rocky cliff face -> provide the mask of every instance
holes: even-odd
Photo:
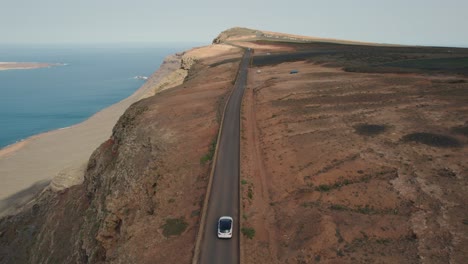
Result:
[[[30,208],[17,215],[0,220],[0,263],[189,263],[191,258],[199,220],[199,214],[206,188],[210,162],[201,162],[218,130],[217,113],[227,97],[236,73],[237,63],[226,63],[213,67],[207,66],[224,56],[220,57],[197,61],[196,74],[181,85],[135,103],[122,116],[114,128],[112,136],[95,151],[90,158],[86,171],[84,183],[57,193],[50,191],[43,193]],[[240,56],[240,52],[233,52],[229,56]]]
[[[148,82],[144,85],[148,84],[152,86],[151,92],[145,95],[145,98],[153,95],[159,92],[179,85],[183,83],[188,75],[189,71],[196,63],[197,57],[187,54],[185,52],[167,57],[166,60],[167,63],[177,63],[178,69],[170,73],[165,75],[163,79],[156,83],[148,83],[152,80],[146,81]]]

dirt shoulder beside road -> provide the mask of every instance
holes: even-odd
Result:
[[[406,50],[400,54],[395,52],[396,47],[368,48],[321,45],[315,49],[292,46],[304,56],[277,56],[284,44],[279,44],[268,56],[265,48],[260,60],[255,61],[250,73],[243,106],[241,182],[243,190],[243,225],[256,231],[253,239],[245,239],[244,251],[246,263],[419,263],[461,263],[468,258],[468,213],[467,186],[468,124],[468,80],[463,73],[465,50],[447,56],[459,62],[458,67],[439,67],[446,59],[442,53],[424,53],[428,50]],[[423,61],[416,65],[404,60],[404,57]],[[283,49],[291,53],[291,45]],[[291,70],[297,70],[297,74],[290,74]]]

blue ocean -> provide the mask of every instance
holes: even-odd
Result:
[[[169,44],[146,44],[52,45],[0,45],[0,61],[13,62],[31,62],[62,63],[66,65],[27,70],[8,70],[0,71],[0,148],[4,147],[36,134],[73,125],[83,121],[99,111],[129,96],[143,84],[144,80],[134,79],[135,76],[149,76],[159,67],[166,56],[201,44],[193,43]]]

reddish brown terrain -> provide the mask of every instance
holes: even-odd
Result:
[[[250,71],[248,88],[244,96],[243,112],[241,182],[243,193],[242,227],[256,230],[253,239],[244,238],[242,247],[244,263],[465,263],[468,258],[468,148],[468,53],[466,49],[452,50],[432,48],[372,47],[316,43],[312,44],[284,44],[268,42],[245,43],[255,49],[257,56]]]
[[[367,46],[354,42],[317,40],[284,34],[275,37],[255,30],[236,29],[221,34],[213,41],[256,49],[242,106],[241,152],[241,263],[465,263],[468,257],[468,49],[386,46]],[[118,121],[111,136],[90,157],[83,183],[59,192],[45,191],[18,214],[0,219],[0,263],[191,263],[210,171],[222,110],[232,88],[242,53],[241,49],[222,44],[187,51],[181,65],[188,73],[183,84],[163,91],[133,104]],[[155,89],[165,88],[169,83],[155,84]]]

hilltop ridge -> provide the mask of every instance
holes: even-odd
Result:
[[[230,43],[243,42],[260,41],[264,41],[298,43],[311,43],[316,42],[335,43],[344,44],[367,45],[375,45],[396,46],[393,44],[388,44],[367,42],[348,40],[318,37],[291,34],[261,30],[252,29],[243,27],[234,27],[221,32],[212,42],[213,44]]]

